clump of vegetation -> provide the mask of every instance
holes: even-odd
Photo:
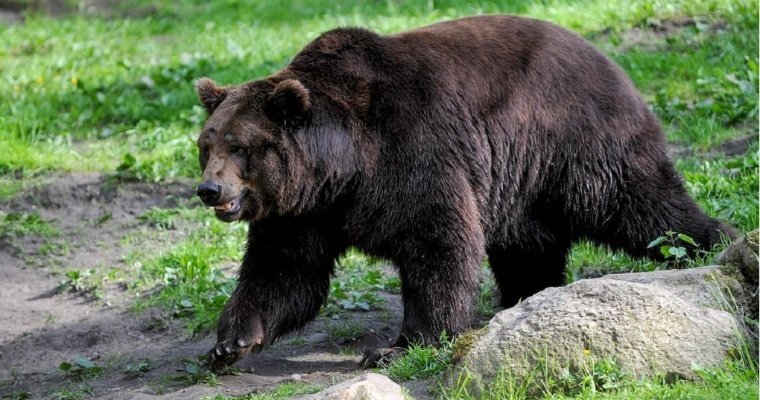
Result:
[[[92,289],[92,283],[88,280],[96,273],[95,269],[87,269],[85,270],[71,270],[64,273],[64,277],[60,282],[57,290],[61,293],[68,291],[79,292],[86,292]]]
[[[66,376],[67,378],[79,380],[87,380],[98,376],[103,373],[103,368],[97,365],[88,358],[86,357],[77,357],[71,362],[64,362],[60,363],[59,368]]]
[[[91,398],[94,394],[92,389],[89,385],[83,384],[75,386],[68,386],[60,388],[51,392],[49,397],[55,400],[78,400],[87,398]]]
[[[145,358],[135,362],[127,363],[124,368],[123,371],[125,374],[133,377],[142,377],[146,373],[153,369],[153,365],[150,359]]]
[[[219,395],[208,399],[211,400],[284,400],[293,398],[318,392],[323,388],[322,386],[301,382],[286,382],[277,386],[273,389],[260,393],[252,393],[244,396],[236,397],[231,397]]]
[[[546,369],[547,360],[539,361],[528,375],[518,377],[506,368],[501,370],[487,385],[478,385],[472,376],[464,373],[453,386],[439,386],[440,398],[449,400],[544,399],[558,400],[563,399],[606,400],[641,399],[664,399],[685,400],[702,399],[706,400],[719,399],[737,400],[755,398],[760,394],[757,383],[757,370],[755,365],[745,365],[743,361],[727,361],[724,366],[709,370],[696,370],[700,379],[696,381],[678,380],[671,376],[660,376],[643,380],[638,380],[628,375],[611,359],[594,360],[593,356],[586,368],[575,371],[564,369],[550,371]]]
[[[404,354],[391,360],[381,367],[382,372],[395,380],[404,381],[424,379],[433,377],[439,375],[448,368],[451,364],[453,356],[453,348],[452,343],[447,337],[444,332],[440,339],[440,345],[436,346],[430,346],[414,345],[410,346]]]
[[[683,268],[686,264],[692,260],[688,255],[687,245],[692,250],[698,247],[697,243],[688,235],[671,231],[667,231],[665,234],[656,238],[648,244],[647,248],[659,248],[660,252],[666,260],[670,261],[675,268]]]
[[[48,397],[57,400],[76,400],[93,397],[93,391],[90,381],[99,377],[104,373],[104,368],[98,365],[88,358],[80,356],[70,361],[65,361],[59,364],[58,369],[66,376],[66,381],[62,385],[48,393]]]
[[[381,268],[388,263],[367,256],[352,248],[337,263],[336,267],[337,273],[336,279],[331,280],[328,302],[323,308],[323,312],[329,314],[336,314],[342,310],[353,311],[368,311],[373,308],[377,308],[383,303],[383,299],[378,295],[379,290],[391,293],[400,293],[400,280],[395,276],[388,276]]]
[[[52,237],[60,234],[59,230],[50,225],[49,221],[42,218],[38,213],[34,212],[27,213],[23,212],[4,212],[0,211],[0,237],[4,236],[12,238],[33,235],[43,237]]]
[[[133,285],[133,290],[152,290],[157,292],[149,296],[140,298],[136,305],[137,311],[152,306],[159,306],[171,312],[173,316],[186,320],[188,329],[194,334],[204,332],[212,327],[235,286],[235,279],[223,273],[218,267],[226,263],[237,265],[241,260],[248,226],[241,224],[228,225],[214,219],[213,215],[208,215],[201,226],[195,230],[187,239],[166,252],[140,262],[140,281]]]
[[[336,343],[343,343],[355,341],[365,334],[367,329],[364,325],[351,320],[334,320],[327,326],[327,331],[331,338]]]
[[[166,375],[154,380],[151,384],[156,387],[161,391],[168,386],[188,386],[197,384],[201,384],[214,387],[219,386],[220,382],[217,374],[206,367],[204,359],[200,358],[195,359],[187,358],[182,360],[183,368],[178,372]],[[228,371],[222,371],[226,373]]]

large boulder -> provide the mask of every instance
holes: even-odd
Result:
[[[638,378],[657,375],[694,378],[694,367],[712,367],[720,364],[743,341],[744,329],[731,312],[724,310],[722,301],[712,298],[727,287],[739,288],[739,283],[715,266],[691,270],[613,275],[598,279],[581,280],[562,288],[549,288],[529,298],[520,304],[496,314],[480,337],[463,350],[459,345],[459,359],[450,376],[455,380],[465,377],[475,386],[493,380],[500,372],[518,378],[537,373],[560,373],[568,371],[589,371],[590,365],[598,360],[612,360],[625,373]]]
[[[734,266],[706,266],[706,267],[678,270],[669,270],[635,273],[613,274],[604,276],[598,279],[623,281],[650,285],[665,289],[681,299],[697,306],[727,311],[736,315],[747,315],[752,305],[748,296],[749,291],[756,290],[757,284],[755,282],[755,289],[751,289],[751,284],[747,282]]]
[[[403,388],[391,380],[386,376],[374,373],[367,373],[350,380],[341,383],[328,388],[318,393],[301,398],[304,400],[400,400],[411,399],[411,397],[407,396]]]

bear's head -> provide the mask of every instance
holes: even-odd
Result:
[[[197,194],[206,205],[214,208],[217,217],[224,221],[255,221],[270,215],[296,215],[307,211],[324,200],[325,194],[336,195],[336,187],[345,187],[345,182],[355,170],[354,142],[348,129],[323,96],[314,96],[299,79],[268,79],[255,81],[232,87],[219,87],[211,79],[201,78],[196,85],[198,95],[209,116],[198,139],[200,164],[204,179],[197,189]]]

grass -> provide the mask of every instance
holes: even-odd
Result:
[[[739,350],[734,358],[727,360],[722,367],[711,369],[696,369],[697,381],[678,380],[664,375],[641,380],[628,375],[610,358],[597,359],[590,357],[586,368],[576,371],[567,370],[549,360],[538,362],[528,374],[519,376],[506,368],[500,370],[496,377],[484,385],[475,384],[474,376],[466,373],[451,383],[446,383],[447,378],[443,373],[450,367],[456,346],[446,340],[441,347],[412,346],[406,354],[395,359],[383,366],[381,371],[396,381],[427,379],[437,382],[437,398],[456,400],[492,399],[507,400],[544,399],[558,400],[581,399],[585,400],[660,399],[674,400],[709,399],[753,399],[758,397],[758,374],[756,359],[748,345]]]
[[[75,400],[93,397],[94,393],[90,382],[103,374],[105,371],[103,367],[98,365],[88,358],[79,356],[69,361],[65,361],[59,364],[58,370],[65,376],[66,380],[63,385],[48,393],[48,398],[59,400]]]
[[[0,210],[0,243],[4,243],[14,250],[24,261],[28,266],[39,266],[44,264],[43,259],[32,253],[25,254],[20,247],[31,241],[29,240],[22,241],[21,239],[30,237],[32,244],[36,242],[37,249],[36,253],[45,255],[64,254],[68,251],[68,244],[64,242],[60,231],[55,225],[55,221],[45,219],[36,212],[7,212]]]
[[[216,220],[208,210],[199,207],[193,208],[181,208],[168,209],[150,209],[138,218],[159,230],[174,229],[178,220],[190,221],[196,224],[187,238],[177,243],[168,251],[154,255],[134,253],[128,260],[139,272],[139,278],[131,284],[133,292],[150,292],[150,296],[141,296],[134,308],[138,311],[155,306],[164,308],[174,316],[185,320],[188,330],[193,334],[207,332],[212,326],[236,284],[232,273],[223,273],[221,268],[237,264],[242,257],[247,229],[245,224],[227,224]],[[377,292],[383,291],[399,293],[401,283],[397,277],[390,277],[382,272],[383,262],[351,249],[337,261],[338,274],[331,284],[328,301],[321,312],[337,317],[344,312],[378,310],[384,302]],[[345,323],[333,328],[335,336],[341,338],[357,338],[356,326]],[[74,289],[87,279],[81,273],[71,277],[67,275],[62,287]]]
[[[400,279],[395,276],[391,277],[384,273],[382,267],[389,262],[369,257],[354,249],[350,249],[336,263],[337,277],[331,281],[328,298],[328,302],[323,308],[322,313],[336,315],[343,311],[367,311],[380,308],[384,301],[377,293],[381,291],[392,293],[400,293]]]
[[[223,274],[220,268],[223,264],[237,263],[242,257],[247,226],[242,224],[226,224],[217,220],[211,215],[203,217],[198,214],[209,211],[198,208],[191,211],[181,211],[180,214],[193,214],[203,222],[194,228],[188,238],[177,244],[168,251],[153,257],[148,255],[136,256],[132,263],[139,265],[140,279],[132,286],[135,291],[150,290],[158,284],[161,290],[154,295],[141,297],[136,304],[136,310],[141,310],[153,306],[160,306],[170,311],[173,316],[185,319],[190,332],[195,334],[207,331],[215,322],[217,317],[235,286],[234,278]],[[149,211],[148,218],[163,224],[171,213]]]
[[[9,238],[26,236],[30,235],[42,237],[53,237],[60,234],[59,230],[50,224],[50,221],[43,219],[38,213],[34,212],[29,213],[25,212],[4,212],[0,211],[0,237],[4,236]]]
[[[727,399],[754,399],[758,397],[758,381],[756,364],[746,365],[740,360],[728,361],[723,367],[710,370],[698,370],[699,381],[674,380],[668,377],[658,377],[642,380],[636,380],[626,375],[614,362],[605,359],[594,361],[586,371],[571,372],[555,375],[545,375],[540,366],[526,379],[517,377],[504,370],[489,384],[479,389],[473,389],[468,378],[463,378],[451,387],[440,387],[440,399],[463,400],[478,399],[521,400],[526,399],[567,400],[571,399],[584,400],[662,399],[666,400]]]
[[[285,382],[268,391],[261,393],[252,393],[244,396],[236,397],[231,397],[220,395],[206,398],[206,400],[282,400],[291,399],[297,396],[301,396],[319,392],[323,388],[322,386],[301,382]]]
[[[221,385],[218,375],[205,366],[201,358],[195,359],[186,358],[181,360],[182,368],[173,373],[165,374],[151,381],[150,384],[156,391],[159,395],[168,389],[193,385],[204,385],[214,387]],[[136,367],[140,372],[140,365]],[[149,369],[150,365],[145,367]]]
[[[350,320],[343,319],[345,320],[340,320],[332,321],[326,328],[327,332],[334,343],[346,343],[355,341],[364,335],[367,330],[367,327],[360,323]]]
[[[435,347],[429,346],[413,345],[402,355],[383,365],[381,369],[384,374],[397,381],[404,381],[424,379],[435,377],[441,374],[451,366],[453,354],[453,347],[452,343],[443,334],[441,340],[442,345]]]
[[[666,2],[648,0],[607,2],[599,0],[579,1],[514,2],[480,1],[475,2],[419,0],[402,2],[301,0],[284,6],[266,2],[243,6],[233,2],[146,2],[122,1],[112,13],[138,12],[149,4],[157,10],[146,18],[108,18],[79,14],[52,21],[41,14],[28,15],[24,24],[12,26],[0,32],[0,41],[8,44],[0,50],[0,100],[0,146],[10,150],[0,154],[0,172],[51,170],[98,170],[123,174],[146,180],[160,180],[197,174],[194,137],[204,117],[191,86],[194,80],[207,74],[223,83],[236,83],[272,73],[283,66],[295,53],[320,32],[341,25],[363,25],[387,34],[447,18],[483,13],[506,12],[547,19],[608,44],[630,27],[655,25],[669,18],[698,17],[705,22],[683,30],[655,51],[635,48],[624,52],[608,51],[630,74],[671,128],[669,137],[702,146],[742,133],[736,123],[756,121],[757,46],[756,19],[751,17],[758,6],[756,0],[727,2],[714,0]],[[723,33],[704,28],[715,21],[726,21]]]
[[[711,216],[729,221],[742,231],[748,231],[758,228],[758,169],[759,162],[758,149],[756,144],[749,149],[747,154],[739,156],[706,160],[690,159],[679,161],[676,165],[686,180],[686,188],[704,210]]]

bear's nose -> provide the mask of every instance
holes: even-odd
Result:
[[[212,181],[206,181],[197,186],[197,194],[204,203],[214,203],[220,199],[221,195],[222,187],[216,183]]]

